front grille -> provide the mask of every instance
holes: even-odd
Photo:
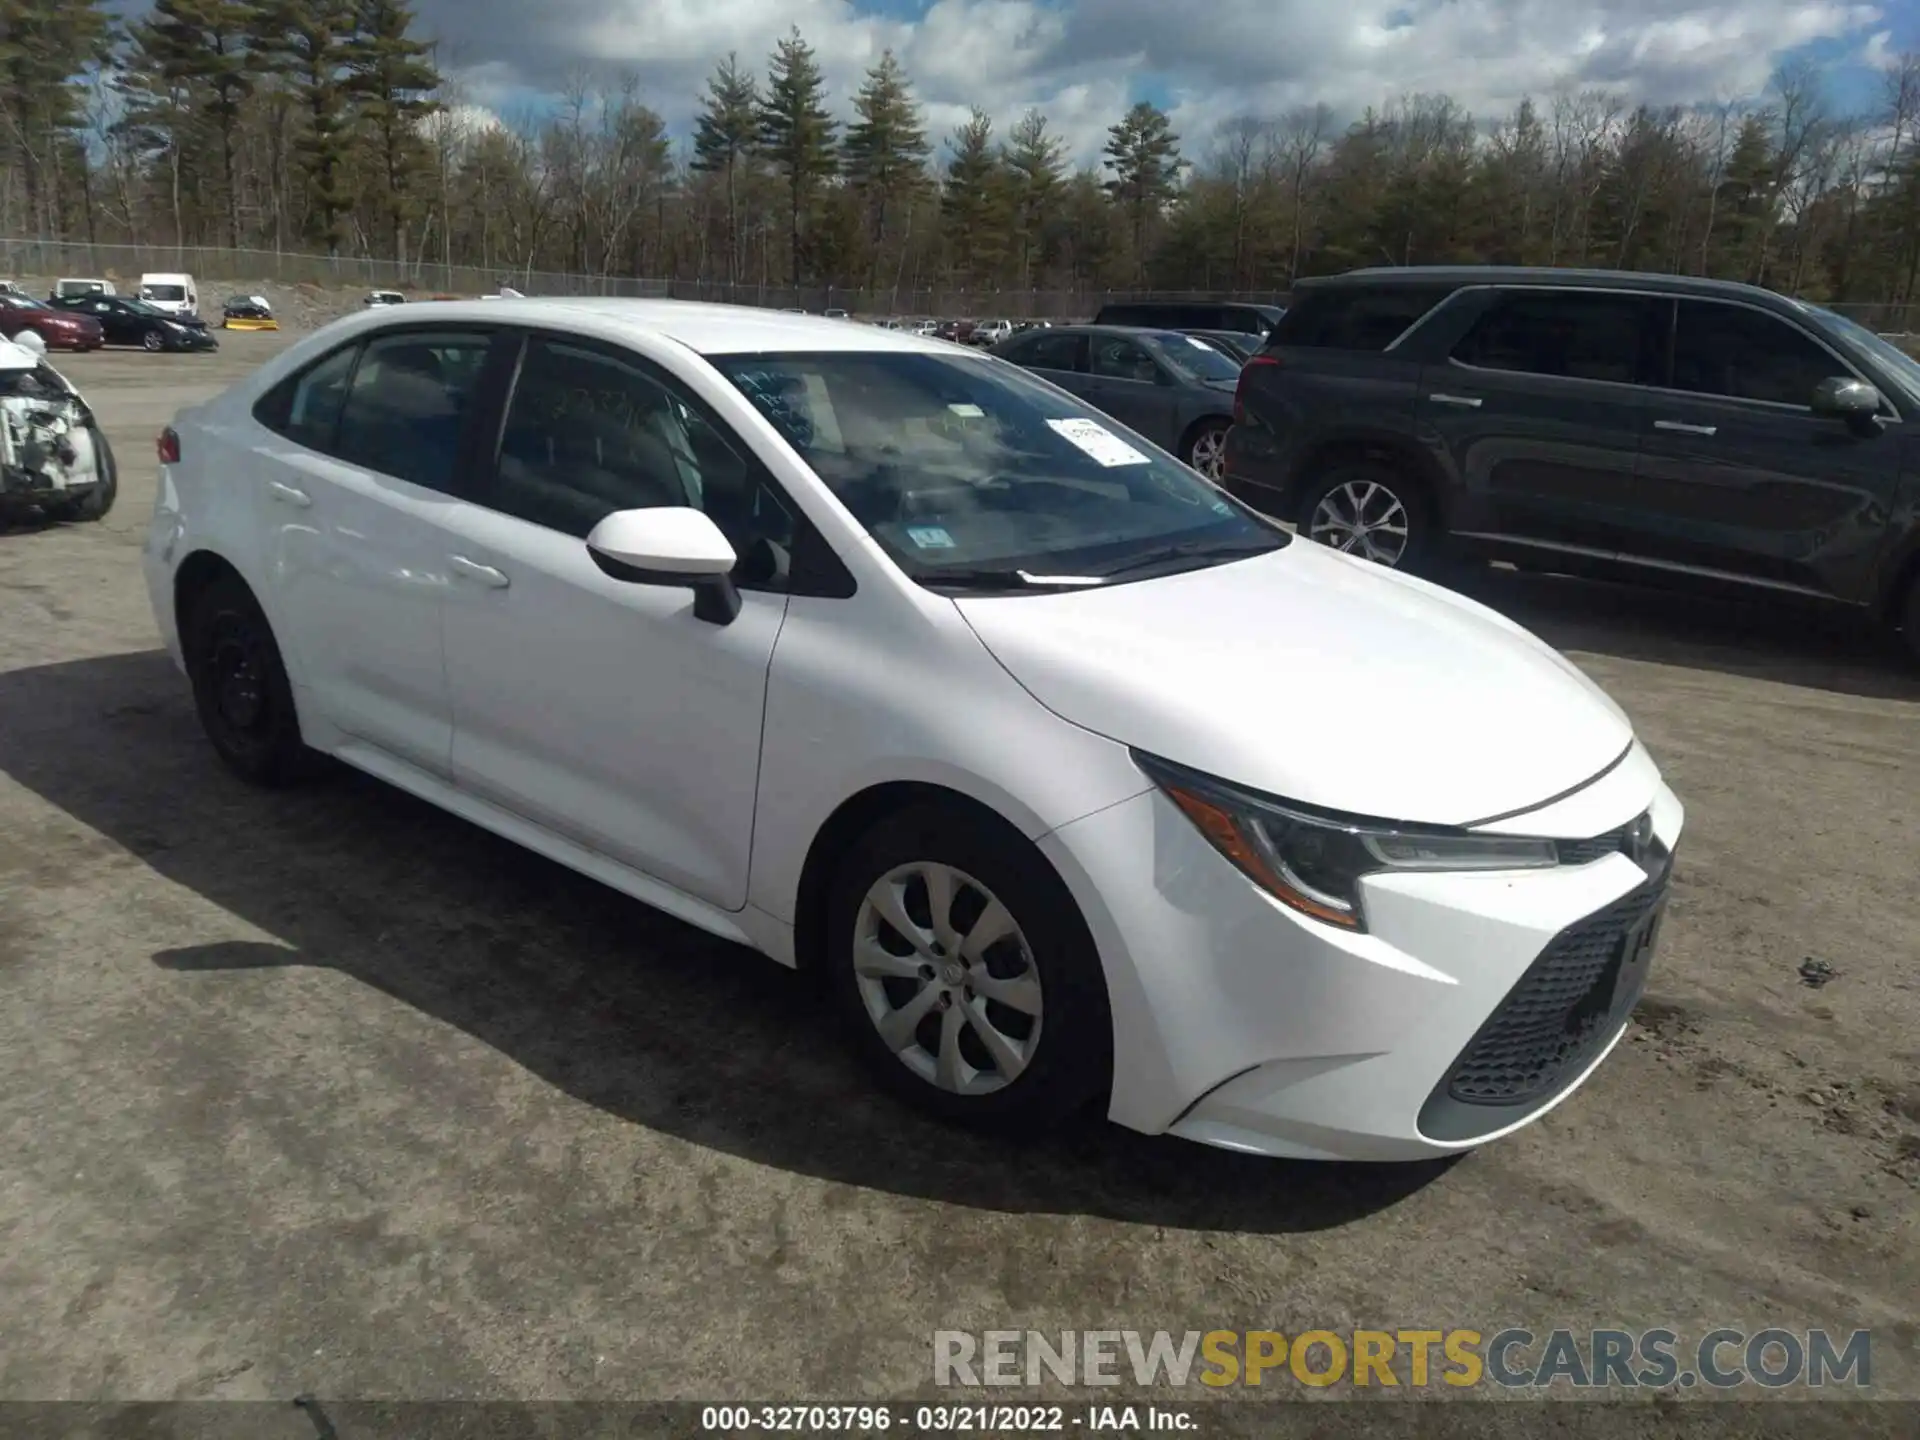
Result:
[[[1456,1062],[1444,1085],[1453,1101],[1480,1106],[1519,1106],[1547,1098],[1593,1058],[1626,1017],[1615,1010],[1613,996],[1626,940],[1649,917],[1666,892],[1667,875],[1663,872],[1626,896],[1562,931],[1540,954]]]
[[[1583,865],[1616,853],[1634,855],[1633,844],[1637,830],[1645,839],[1651,836],[1650,815],[1644,814],[1634,820],[1592,838],[1577,840],[1560,840],[1555,842],[1558,861],[1561,865]]]

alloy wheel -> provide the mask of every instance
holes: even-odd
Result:
[[[982,883],[951,865],[917,861],[888,871],[870,886],[855,918],[851,962],[865,1011],[886,1048],[921,1079],[944,1091],[969,1097],[990,1094],[1016,1081],[1034,1059],[1042,1032],[1042,989],[1031,949],[1015,917]]]
[[[1189,462],[1193,468],[1210,479],[1219,480],[1224,470],[1227,429],[1218,426],[1205,429],[1194,440]]]
[[[1322,497],[1314,509],[1309,526],[1310,539],[1389,567],[1397,566],[1406,553],[1410,532],[1408,512],[1398,496],[1377,481],[1357,479],[1339,485]]]

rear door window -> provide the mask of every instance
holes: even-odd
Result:
[[[1032,368],[1072,373],[1086,371],[1087,336],[1077,334],[1050,334],[1042,333],[1027,341],[1017,356],[1018,363]]]
[[[367,342],[339,416],[332,451],[340,459],[435,491],[452,492],[464,421],[492,340],[490,332],[406,332],[379,335]]]
[[[1628,384],[1651,382],[1658,374],[1659,320],[1671,302],[1645,296],[1575,290],[1503,291],[1455,347],[1452,359],[1478,368],[1554,377]]]

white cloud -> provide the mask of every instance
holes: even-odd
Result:
[[[678,129],[688,123],[713,65],[730,51],[759,73],[775,41],[796,24],[816,50],[843,113],[862,72],[889,47],[913,77],[937,141],[978,104],[1005,130],[1029,105],[1042,108],[1081,160],[1096,160],[1106,133],[1146,78],[1171,98],[1188,153],[1199,154],[1219,121],[1238,114],[1272,114],[1319,101],[1345,116],[1405,93],[1445,91],[1477,114],[1494,115],[1558,85],[1602,86],[1637,101],[1682,102],[1755,94],[1784,57],[1814,41],[1839,41],[1866,63],[1885,63],[1893,44],[1878,7],[1835,0],[1211,0],[930,0],[909,18],[872,0],[544,0],[535,24],[521,0],[420,0],[421,13],[465,75],[474,100],[505,109],[504,97],[555,87],[581,69],[630,70],[639,76],[646,99]]]

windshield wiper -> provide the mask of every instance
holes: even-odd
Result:
[[[1107,579],[1189,561],[1213,561],[1226,562],[1268,553],[1283,547],[1286,539],[1275,535],[1276,543],[1249,543],[1245,541],[1197,541],[1163,547],[1130,558],[1106,570],[1104,574]]]
[[[938,570],[918,577],[923,584],[934,587],[989,591],[1085,588],[1104,584],[1107,577],[1090,575],[1053,575],[1011,568],[957,568]]]

